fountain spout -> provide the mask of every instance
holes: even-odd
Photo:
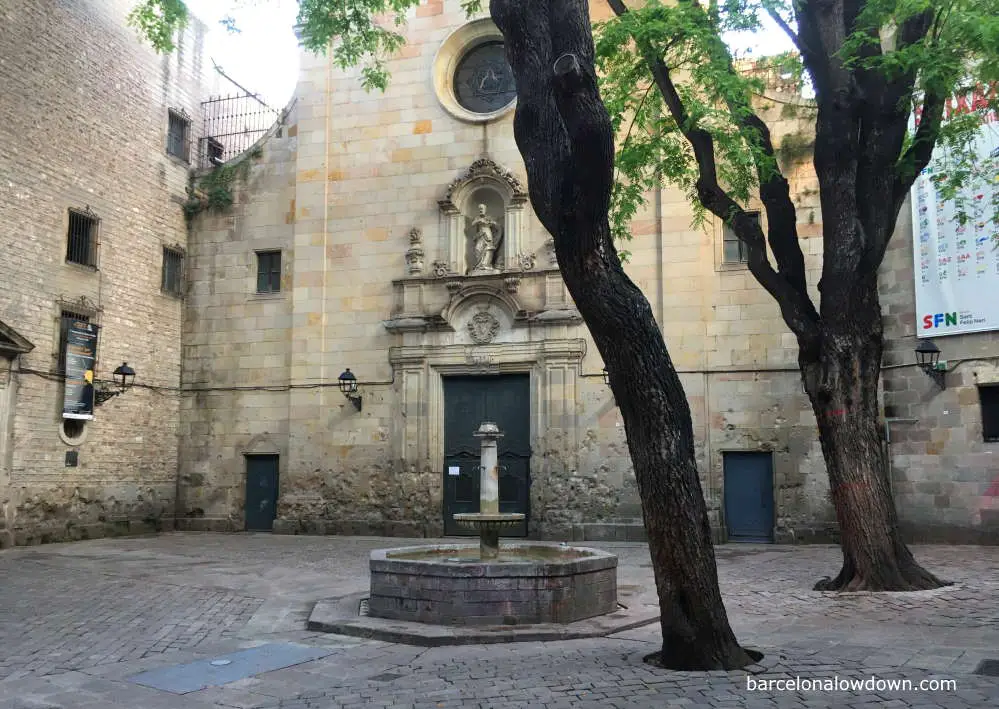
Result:
[[[525,515],[521,513],[499,513],[499,486],[498,441],[504,435],[494,422],[484,421],[473,435],[481,440],[480,467],[480,511],[476,513],[460,513],[454,515],[455,521],[462,525],[477,528],[480,534],[480,559],[497,559],[499,552],[499,532],[502,527],[511,526],[523,520]]]

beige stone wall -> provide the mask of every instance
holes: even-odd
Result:
[[[935,541],[977,542],[996,543],[999,534],[999,444],[983,442],[981,413],[977,385],[999,382],[999,333],[991,332],[934,338],[949,369],[943,391],[915,365],[916,327],[918,316],[915,306],[911,210],[908,202],[901,212],[898,228],[888,249],[881,274],[881,288],[886,338],[884,385],[885,414],[888,419],[893,488],[900,519],[910,537]]]
[[[186,400],[181,462],[181,513],[192,527],[242,529],[246,451],[281,454],[278,531],[438,534],[442,523],[443,429],[442,376],[526,371],[532,390],[531,534],[552,537],[631,537],[640,533],[641,514],[620,417],[601,375],[602,363],[547,255],[546,234],[527,205],[504,214],[505,226],[519,231],[519,247],[505,256],[509,264],[519,252],[535,258],[527,272],[465,277],[465,249],[452,239],[483,183],[503,192],[504,176],[465,173],[483,154],[524,184],[527,177],[512,137],[512,112],[486,124],[460,121],[443,107],[435,94],[434,59],[451,32],[467,23],[457,0],[433,0],[413,14],[406,31],[407,45],[388,65],[393,79],[386,93],[365,93],[355,75],[337,71],[322,57],[305,56],[287,137],[269,139],[233,214],[199,220],[191,243],[193,287],[185,336],[185,383],[210,387],[283,385],[280,391],[203,392]],[[773,302],[742,266],[721,264],[721,225],[691,228],[692,213],[681,194],[665,190],[635,222],[628,271],[649,297],[690,397],[700,464],[714,525],[723,528],[723,456],[726,451],[773,451],[778,538],[804,537],[830,523],[825,480],[814,427],[795,367],[796,347]],[[802,203],[802,232],[813,283],[817,278],[820,222],[808,166],[792,167],[792,186]],[[279,298],[259,303],[253,296],[254,250],[281,245],[289,285]],[[483,308],[501,325],[493,341],[478,345],[468,338],[467,322]],[[362,380],[360,413],[336,390],[336,376],[348,366]],[[435,276],[437,260],[459,275]],[[795,121],[784,121],[776,135],[797,130]]]
[[[0,210],[5,215],[0,228],[0,319],[35,344],[34,350],[22,356],[5,394],[13,400],[13,425],[6,479],[0,478],[0,541],[26,543],[156,526],[171,520],[176,486],[178,393],[136,388],[98,408],[81,445],[71,447],[60,440],[62,385],[43,374],[56,371],[60,303],[85,299],[101,329],[97,377],[110,379],[112,370],[125,359],[137,370],[139,383],[159,387],[179,386],[181,301],[160,291],[162,246],[186,244],[186,228],[179,203],[184,200],[188,165],[165,154],[168,108],[185,110],[193,119],[199,116],[203,26],[192,22],[175,53],[163,58],[141,45],[124,19],[132,4],[126,0],[94,2],[4,3],[0,8],[0,55],[5,58],[0,108]],[[68,210],[90,208],[100,219],[98,270],[66,263]],[[79,467],[65,467],[65,453],[78,450]]]
[[[181,400],[180,450],[177,511],[179,523],[186,528],[237,529],[230,519],[241,519],[244,500],[244,454],[279,454],[283,473],[289,460],[290,396],[288,388],[293,357],[298,346],[293,339],[293,281],[296,204],[295,199],[295,129],[280,123],[261,141],[259,155],[247,154],[242,158],[254,164],[245,181],[235,182],[237,201],[225,214],[205,213],[197,217],[197,228],[188,248],[189,291],[185,301],[183,383],[186,391]],[[257,294],[256,250],[282,252],[281,292]],[[294,126],[296,114],[293,108],[287,122]]]

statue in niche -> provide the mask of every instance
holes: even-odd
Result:
[[[500,243],[500,234],[497,222],[488,215],[486,204],[479,204],[477,214],[472,223],[472,237],[474,245],[475,263],[470,273],[490,272],[495,270],[494,264],[496,253]]]

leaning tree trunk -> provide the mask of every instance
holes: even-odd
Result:
[[[553,236],[563,278],[610,372],[611,386],[622,416],[638,485],[660,603],[663,646],[657,658],[661,665],[684,670],[735,669],[752,661],[733,635],[721,597],[707,513],[695,462],[692,423],[686,398],[646,298],[625,274],[611,238],[608,215],[613,173],[614,144],[612,126],[597,89],[587,3],[580,0],[491,0],[492,17],[504,35],[519,95],[514,125],[517,144],[525,160],[532,203],[538,217]]]
[[[853,291],[852,306],[841,310],[850,316],[831,318],[825,325],[820,346],[810,362],[806,354],[802,354],[802,371],[817,423],[833,501],[840,529],[843,566],[836,579],[825,578],[816,584],[816,590],[869,591],[903,591],[936,588],[945,584],[919,565],[902,539],[889,480],[890,472],[884,450],[879,411],[878,388],[883,342],[880,308],[875,284],[862,283]]]

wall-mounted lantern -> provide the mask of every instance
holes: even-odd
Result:
[[[943,390],[946,386],[945,378],[946,372],[946,362],[939,362],[940,350],[931,340],[921,340],[915,349],[918,364],[923,371]]]
[[[608,371],[606,367],[605,367],[602,372],[603,376],[603,381],[606,386],[610,386],[610,376]]]
[[[362,411],[362,403],[361,396],[357,393],[358,389],[358,382],[355,376],[348,367],[344,372],[339,375],[338,380],[340,390],[348,400],[350,400],[358,411]]]
[[[94,405],[99,406],[114,397],[122,393],[133,386],[135,377],[135,370],[128,365],[127,362],[124,362],[113,371],[114,388],[106,387],[97,388],[94,392]]]

